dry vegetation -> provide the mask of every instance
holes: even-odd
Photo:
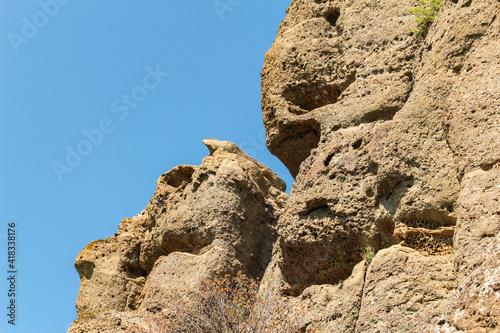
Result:
[[[294,313],[288,309],[282,300],[270,291],[259,293],[259,283],[246,277],[240,273],[236,277],[224,276],[214,276],[211,280],[203,281],[201,292],[182,298],[177,298],[170,307],[164,309],[144,325],[135,325],[127,330],[127,333],[249,333],[271,332],[276,333],[285,332],[290,333],[301,332],[299,323],[303,315]]]

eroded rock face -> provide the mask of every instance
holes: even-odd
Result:
[[[140,303],[142,289],[145,283],[145,273],[140,267],[139,259],[140,245],[146,229],[143,224],[147,218],[147,210],[130,219],[123,219],[118,231],[115,235],[106,239],[92,242],[83,249],[75,260],[75,266],[80,276],[80,288],[76,304],[78,315],[92,311],[98,311],[106,309],[115,309],[121,311],[128,309],[135,310]]]
[[[409,40],[408,32],[414,24],[406,9],[412,7],[413,1],[398,1],[398,7],[391,2],[380,2],[375,5],[365,1],[307,1],[292,1],[286,18],[280,27],[276,40],[266,55],[262,76],[262,101],[264,120],[267,132],[268,146],[271,152],[280,158],[294,177],[298,174],[300,165],[320,143],[327,133],[334,129],[353,127],[365,123],[391,119],[407,100],[412,84],[412,60],[418,46]]]
[[[465,331],[487,332],[490,331],[498,332],[500,324],[500,233],[495,238],[488,243],[481,256],[477,258],[476,267],[460,284],[456,290],[446,310],[447,319],[453,326]]]
[[[284,294],[298,298],[320,285],[325,289],[349,277],[369,247],[375,252],[389,247],[391,252],[381,251],[372,264],[381,269],[368,269],[356,327],[346,330],[353,332],[394,330],[441,331],[477,328],[488,330],[496,326],[458,324],[447,317],[440,317],[454,293],[455,286],[477,268],[487,246],[498,233],[498,200],[500,138],[499,21],[500,5],[498,1],[476,0],[443,1],[439,14],[426,35],[420,38],[413,34],[414,18],[407,10],[419,5],[419,1],[317,0],[294,0],[273,45],[266,55],[262,76],[262,105],[269,149],[287,166],[295,181],[289,200],[279,220],[278,241],[269,275]],[[477,284],[491,291],[488,301],[494,306],[495,289],[479,278],[484,273],[478,272]],[[406,328],[395,322],[405,317],[411,318]],[[420,278],[423,273],[436,277],[435,282]],[[417,305],[409,295],[421,294]],[[462,317],[473,318],[472,312]]]
[[[500,235],[500,169],[498,166],[494,169],[489,171],[477,170],[467,173],[462,182],[463,188],[457,203],[457,210],[459,217],[454,240],[455,246],[455,265],[457,272],[457,278],[459,282],[466,278],[471,274],[473,270],[482,265],[482,259],[485,249],[492,241],[496,236]]]
[[[212,274],[235,274],[239,271],[250,277],[261,277],[271,259],[272,246],[276,239],[276,224],[278,212],[282,209],[287,196],[284,192],[286,185],[273,171],[247,155],[233,143],[208,139],[203,141],[211,153],[200,166],[181,165],[164,174],[159,178],[154,196],[142,213],[130,219],[124,219],[115,235],[107,239],[91,243],[79,255],[74,263],[82,279],[76,308],[81,317],[103,317],[92,324],[94,328],[110,332],[106,318],[115,316],[109,311],[142,311],[144,320],[154,311],[164,308],[169,302],[169,297],[176,297],[195,292],[200,285],[200,280],[209,278]],[[76,333],[83,324],[77,322],[72,329]],[[126,314],[124,319],[134,315]]]
[[[303,319],[304,332],[499,332],[500,181],[500,2],[496,0],[444,0],[434,23],[421,39],[412,32],[416,25],[408,10],[420,4],[419,0],[294,0],[266,57],[262,74],[262,106],[269,150],[285,164],[296,181],[289,197],[283,193],[285,185],[271,170],[246,155],[233,143],[204,140],[211,153],[200,166],[178,166],[160,177],[155,194],[144,211],[132,219],[125,219],[114,237],[88,245],[74,262],[82,279],[77,305],[81,318],[98,317],[76,322],[69,332],[119,332],[169,304],[170,297],[197,292],[201,280],[216,272],[233,274],[240,270],[251,277],[262,277],[262,290],[272,291],[287,300],[290,307],[307,311]]]
[[[355,332],[404,332],[425,331],[425,327],[429,324],[436,324],[440,322],[452,292],[455,287],[452,256],[426,256],[413,249],[396,245],[378,252],[369,267],[366,277],[362,302]]]
[[[217,238],[233,246],[237,260],[244,266],[243,272],[255,276],[262,275],[270,259],[269,255],[275,236],[272,225],[276,212],[282,202],[285,183],[268,168],[245,154],[235,144],[210,139],[204,141],[210,151],[210,156],[206,157],[200,167],[182,166],[173,169],[160,177],[155,194],[151,202],[151,218],[146,221],[147,231],[141,245],[140,264],[145,271],[150,272],[159,257],[177,251],[196,253],[203,250]]]
[[[440,229],[453,227],[456,223],[455,205],[461,189],[456,150],[450,148],[448,131],[473,134],[455,126],[467,126],[452,114],[454,108],[465,103],[453,100],[458,81],[467,76],[464,66],[467,54],[480,45],[481,37],[491,30],[498,4],[490,1],[444,2],[438,17],[424,41],[417,39],[412,32],[415,22],[408,10],[416,5],[414,1],[327,1],[297,0],[292,3],[273,46],[267,54],[262,75],[262,102],[269,149],[287,165],[296,182],[285,210],[280,219],[280,266],[289,293],[297,294],[310,285],[336,282],[349,276],[353,267],[361,260],[364,249],[369,246],[376,251],[394,244],[393,233],[396,227],[418,228],[422,225],[432,232],[414,233],[414,247],[424,247],[422,240]],[[450,250],[454,232],[441,235],[444,254]],[[484,114],[498,113],[489,101]],[[494,138],[499,126],[490,128],[489,138]],[[488,163],[493,163],[496,153],[489,152]],[[490,93],[496,82],[483,85]]]

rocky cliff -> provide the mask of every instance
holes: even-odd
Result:
[[[211,154],[198,166],[178,166],[160,177],[155,194],[143,212],[122,222],[116,235],[90,244],[78,255],[75,264],[82,280],[76,306],[80,317],[67,332],[124,332],[129,325],[142,322],[167,305],[172,296],[197,292],[201,280],[216,272],[234,274],[239,271],[252,278],[262,278],[262,287],[270,286],[293,308],[309,309],[301,323],[306,332],[500,332],[500,20],[500,0],[443,0],[435,20],[424,33],[415,34],[416,22],[409,10],[420,4],[418,0],[293,0],[271,49],[266,54],[262,77],[262,107],[268,147],[287,167],[296,180],[290,195],[284,194],[285,184],[276,174],[228,141],[204,140]]]

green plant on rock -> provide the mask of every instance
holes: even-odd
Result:
[[[418,25],[418,27],[412,31],[418,36],[423,36],[427,33],[430,26],[435,19],[438,12],[441,6],[442,0],[420,0],[422,5],[416,7],[409,10],[409,12],[414,14],[416,16],[415,21]]]
[[[363,257],[368,264],[372,261],[375,255],[372,249],[369,246],[365,248],[365,252],[366,251]]]
[[[88,320],[96,319],[97,317],[97,316],[95,311],[90,311],[90,310],[79,314],[77,321],[81,321]]]

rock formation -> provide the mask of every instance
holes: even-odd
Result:
[[[271,170],[246,155],[233,143],[204,140],[211,153],[200,166],[178,166],[160,177],[155,194],[144,211],[132,219],[124,219],[114,237],[89,244],[74,262],[82,280],[76,307],[80,317],[68,332],[87,332],[89,327],[101,327],[102,332],[117,332],[167,304],[169,295],[196,292],[200,280],[219,270],[232,275],[239,270],[251,277],[263,277],[262,287],[272,286],[291,307],[310,308],[302,323],[306,332],[471,332],[500,332],[500,20],[500,0],[443,0],[438,15],[425,34],[415,35],[415,17],[407,12],[419,4],[418,0],[293,0],[271,48],[266,55],[262,76],[262,106],[268,149],[286,165],[295,180],[290,196],[284,195],[285,184]]]
[[[262,277],[271,256],[273,243],[276,239],[276,222],[287,196],[284,192],[286,185],[273,171],[247,155],[238,147],[231,142],[208,139],[203,141],[211,153],[200,166],[181,165],[160,176],[155,193],[144,211],[132,218],[124,219],[115,235],[107,239],[90,243],[78,256],[75,265],[81,277],[80,290],[76,304],[79,317],[91,320],[77,320],[68,332],[88,332],[100,330],[104,332],[124,331],[130,324],[140,322],[169,303],[169,298],[184,293],[196,292],[201,280],[216,272],[223,274],[235,274],[239,271],[250,277]]]

